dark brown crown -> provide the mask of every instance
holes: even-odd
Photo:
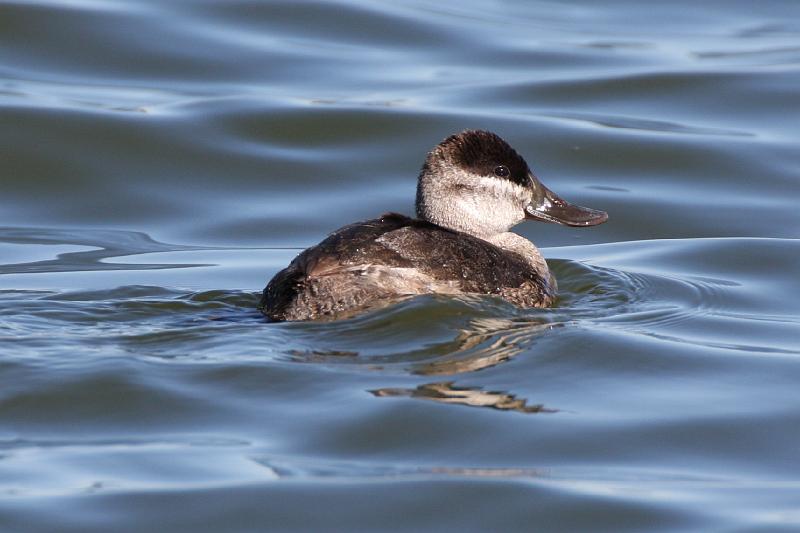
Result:
[[[530,181],[529,176],[530,170],[525,160],[505,141],[495,133],[479,130],[466,130],[460,133],[452,135],[441,142],[432,154],[438,152],[452,164],[474,174],[489,176],[496,176],[496,167],[503,166],[508,168],[509,172],[507,176],[497,176],[524,186],[528,185]]]

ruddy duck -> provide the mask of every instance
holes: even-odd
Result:
[[[532,242],[508,230],[525,219],[537,220],[580,227],[597,225],[608,220],[605,212],[567,203],[543,185],[531,171],[523,158],[499,136],[491,132],[468,130],[445,139],[428,154],[419,176],[416,198],[416,219],[393,213],[343,227],[318,244],[302,252],[283,270],[277,273],[264,289],[259,308],[270,320],[293,321],[337,318],[404,297],[423,294],[494,294],[521,307],[545,307],[551,305],[556,293],[556,282],[539,250]]]

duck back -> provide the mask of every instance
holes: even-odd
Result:
[[[388,213],[379,218],[349,225],[337,230],[320,243],[302,252],[284,269],[275,275],[264,290],[259,307],[266,316],[275,321],[340,318],[351,313],[393,302],[399,299],[421,294],[482,294],[497,295],[521,307],[542,307],[550,305],[556,292],[549,277],[543,277],[535,267],[519,255],[467,234],[442,228],[434,224],[395,213]]]

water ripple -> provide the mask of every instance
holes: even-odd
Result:
[[[790,1],[748,2],[542,2],[470,0],[444,5],[412,0],[253,1],[35,0],[0,3],[0,528],[10,531],[179,531],[326,530],[530,530],[530,524],[555,524],[567,531],[721,531],[797,529],[798,355],[798,139],[800,3]],[[550,188],[574,202],[607,210],[611,221],[588,232],[524,223],[517,230],[543,247],[562,289],[555,308],[523,311],[493,298],[417,298],[334,324],[270,324],[254,309],[262,286],[296,254],[336,227],[392,210],[412,214],[415,182],[425,153],[444,136],[465,128],[494,129],[516,147]]]

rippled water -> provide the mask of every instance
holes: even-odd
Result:
[[[800,182],[800,4],[794,1],[542,2],[468,0],[453,4],[343,0],[318,2],[37,0],[0,2],[0,530],[13,531],[463,530],[752,531],[800,529],[800,395],[800,211],[796,206]],[[517,229],[542,247],[559,280],[561,296],[553,309],[521,310],[494,298],[423,297],[337,323],[266,324],[255,309],[260,290],[296,253],[341,225],[388,211],[411,213],[417,172],[426,151],[447,134],[467,128],[493,129],[523,153],[545,183],[567,199],[610,212],[609,223],[586,231],[530,223]]]

